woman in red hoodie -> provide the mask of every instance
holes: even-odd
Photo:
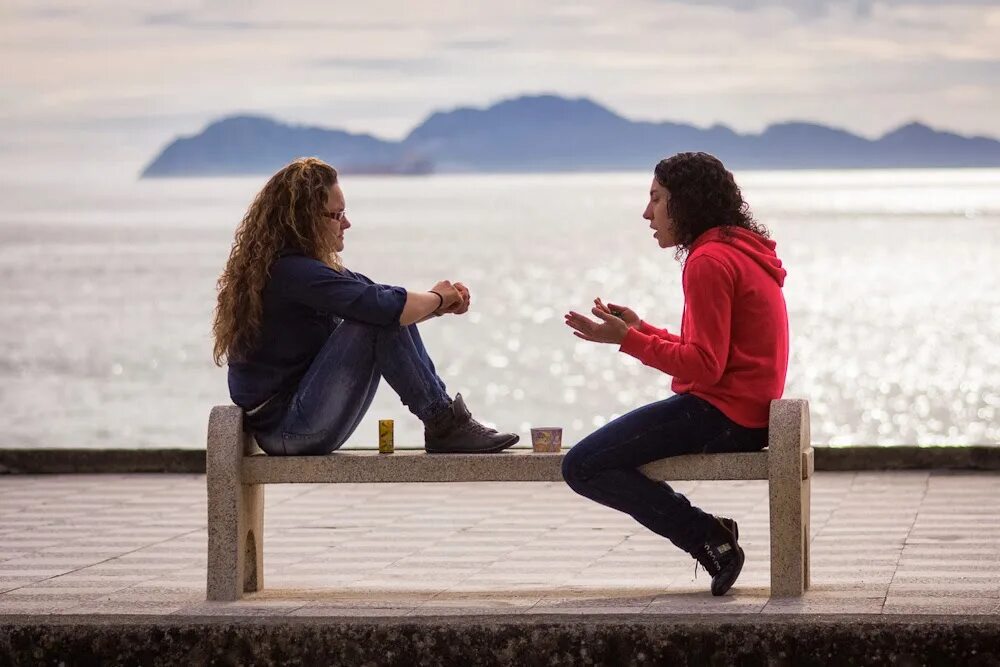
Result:
[[[712,576],[712,594],[723,595],[736,581],[744,562],[736,521],[704,513],[665,483],[652,481],[637,469],[652,461],[681,454],[759,451],[766,447],[769,403],[783,394],[788,356],[787,312],[781,288],[786,274],[765,228],[754,220],[732,175],[716,157],[703,153],[681,153],[657,163],[644,216],[661,248],[676,248],[675,257],[683,262],[684,307],[679,335],[646,323],[631,308],[595,300],[592,319],[573,311],[566,315],[566,322],[582,340],[619,345],[620,351],[672,376],[673,397],[641,407],[609,423],[573,447],[564,458],[563,477],[572,489],[586,497],[623,512],[692,555]]]

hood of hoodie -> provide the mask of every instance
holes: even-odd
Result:
[[[696,249],[710,242],[716,242],[723,243],[740,251],[760,266],[776,281],[779,286],[783,286],[787,271],[783,268],[782,261],[776,255],[776,244],[773,240],[765,238],[749,230],[738,227],[728,227],[724,234],[722,227],[715,227],[705,232],[695,240],[691,247],[689,255],[694,253]]]

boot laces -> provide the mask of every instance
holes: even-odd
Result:
[[[476,420],[471,417],[466,425],[466,428],[476,434],[490,434],[495,431],[487,427],[480,423]]]

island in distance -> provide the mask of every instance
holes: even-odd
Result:
[[[387,141],[368,134],[353,134],[341,130],[287,124],[261,116],[240,115],[216,120],[198,134],[172,140],[143,171],[141,177],[189,177],[270,174],[296,157],[310,155],[324,159],[346,174],[424,174],[432,172],[546,172],[648,170],[657,160],[678,151],[697,150],[711,152],[736,169],[955,167],[1000,167],[1000,141],[986,137],[969,137],[933,129],[917,122],[905,125],[874,140],[815,123],[789,122],[772,125],[759,134],[741,134],[719,124],[705,129],[682,123],[631,121],[586,98],[570,99],[549,94],[505,100],[487,108],[462,108],[432,114],[401,141]]]

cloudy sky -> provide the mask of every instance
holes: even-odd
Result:
[[[4,0],[0,5],[0,162],[27,164],[59,153],[68,161],[99,156],[137,170],[174,135],[195,133],[213,119],[235,112],[260,112],[283,120],[370,132],[389,139],[401,137],[433,110],[484,105],[519,94],[547,92],[593,99],[632,119],[687,121],[703,127],[720,122],[741,131],[759,131],[769,123],[791,119],[819,121],[873,137],[913,119],[962,133],[1000,136],[1000,0],[711,0],[707,1],[621,0],[522,2],[459,0],[342,2],[338,0],[114,2],[102,0]]]

